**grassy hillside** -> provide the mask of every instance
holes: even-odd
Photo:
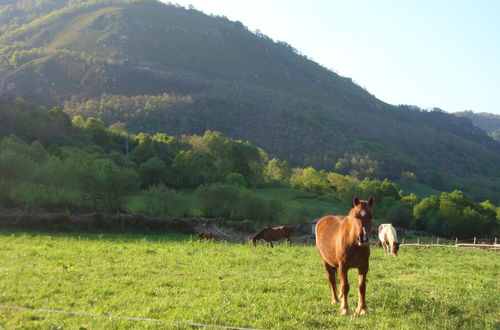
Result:
[[[0,306],[0,326],[7,328],[141,328],[190,327],[185,324],[172,322],[191,322],[212,325],[274,329],[334,328],[491,328],[498,327],[499,261],[494,252],[448,248],[422,249],[403,246],[397,258],[382,254],[381,248],[373,248],[367,287],[367,303],[370,313],[363,317],[339,315],[338,306],[332,306],[323,268],[318,254],[313,246],[278,246],[271,248],[216,242],[202,242],[179,236],[87,235],[16,234],[0,233],[1,258],[0,305],[96,314],[104,317],[14,310]],[[351,286],[349,300],[352,308],[357,305],[356,274],[352,269],[349,273]],[[157,319],[167,323],[119,319],[114,316]]]
[[[500,145],[467,121],[441,111],[426,112],[414,107],[387,105],[346,78],[324,68],[298,53],[289,44],[274,41],[264,35],[251,32],[239,22],[233,22],[224,17],[212,17],[195,10],[160,3],[152,0],[50,1],[39,0],[33,12],[29,1],[10,1],[0,6],[0,21],[5,32],[0,37],[0,94],[19,96],[46,106],[61,105],[69,114],[102,118],[106,125],[122,121],[130,132],[166,132],[173,135],[202,134],[207,130],[219,131],[232,138],[248,140],[268,151],[270,156],[288,160],[294,166],[314,166],[332,171],[338,164],[343,166],[339,171],[363,177],[368,174],[383,178],[399,179],[403,172],[414,172],[420,182],[441,190],[461,189],[473,182],[482,186],[496,181],[500,167]],[[371,173],[364,173],[363,169],[368,162]]]

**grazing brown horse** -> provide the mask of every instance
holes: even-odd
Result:
[[[199,238],[202,239],[214,239],[215,237],[213,233],[211,232],[202,232],[198,234]]]
[[[263,228],[252,237],[253,244],[255,246],[258,240],[262,239],[272,247],[273,247],[272,241],[278,241],[284,239],[290,243],[290,238],[295,229],[299,227],[289,226],[283,225],[281,226],[271,228],[267,226]]]
[[[348,298],[349,286],[347,273],[350,268],[358,268],[359,277],[358,286],[359,299],[357,309],[357,313],[361,315],[366,313],[367,309],[365,301],[366,281],[366,276],[368,271],[370,251],[369,244],[369,236],[372,230],[372,206],[374,201],[371,196],[367,201],[360,200],[356,195],[353,201],[354,206],[350,211],[348,216],[326,216],[320,219],[316,225],[316,246],[323,260],[323,264],[326,271],[328,280],[332,295],[332,303],[337,303],[339,300],[339,296],[337,296],[336,275],[338,268],[340,275],[340,289],[341,311],[342,315],[349,314]]]

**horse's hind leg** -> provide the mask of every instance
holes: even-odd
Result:
[[[334,267],[330,265],[326,262],[324,260],[323,264],[325,269],[327,273],[327,278],[331,292],[332,296],[332,304],[336,304],[339,300],[337,293],[336,280],[336,276],[337,268]]]
[[[385,241],[382,243],[384,251],[386,253],[390,252],[388,250],[388,248],[387,243]]]
[[[348,269],[346,265],[339,264],[340,281],[341,301],[341,315],[345,315],[349,314],[348,297],[349,289],[350,289],[348,281],[348,277],[347,275]]]

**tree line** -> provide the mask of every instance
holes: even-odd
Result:
[[[349,207],[354,195],[375,197],[375,214],[378,219],[395,225],[443,236],[492,236],[499,233],[500,208],[489,201],[474,202],[459,190],[421,199],[416,194],[406,194],[395,182],[373,178],[361,171],[355,176],[334,171],[319,170],[313,167],[300,168],[290,166],[287,161],[270,157],[264,150],[247,141],[235,140],[215,131],[207,131],[202,135],[187,135],[173,136],[163,133],[151,135],[146,133],[129,134],[119,122],[107,128],[101,120],[90,117],[85,120],[79,116],[70,117],[59,108],[37,109],[21,100],[11,101],[0,99],[0,205],[7,207],[27,207],[66,212],[96,211],[119,212],[136,212],[160,216],[176,215],[183,216],[192,215],[190,209],[194,197],[203,217],[220,217],[236,221],[279,221],[287,212],[278,198],[265,198],[255,193],[253,188],[274,187],[287,187],[310,192]],[[355,155],[345,155],[346,163],[338,166],[356,166],[367,171],[377,163]],[[187,189],[195,194],[183,194]]]

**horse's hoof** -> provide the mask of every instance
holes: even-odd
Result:
[[[334,305],[338,303],[339,302],[341,301],[338,299],[332,299],[332,304]]]
[[[360,315],[364,315],[368,313],[368,310],[366,309],[359,309],[358,311],[357,309],[357,314]]]
[[[347,309],[342,309],[341,311],[341,315],[346,316],[349,314],[349,310]]]

